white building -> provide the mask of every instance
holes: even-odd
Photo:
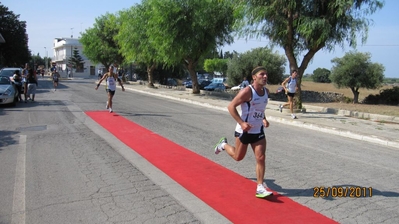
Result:
[[[54,49],[52,61],[56,63],[57,67],[59,67],[64,71],[65,71],[67,67],[67,65],[69,70],[71,68],[68,66],[68,60],[73,54],[74,49],[77,49],[80,55],[84,61],[84,73],[90,74],[91,75],[95,75],[98,68],[103,67],[101,64],[92,64],[82,52],[83,48],[82,44],[80,43],[79,39],[75,38],[55,38],[54,40],[53,47],[53,51]]]

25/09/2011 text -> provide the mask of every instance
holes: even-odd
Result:
[[[337,198],[345,197],[354,198],[371,197],[373,196],[373,192],[372,194],[373,188],[371,187],[362,187],[356,186],[338,187],[332,186],[334,187],[327,187],[321,186],[319,187],[314,187],[313,190],[313,197],[318,198],[318,197],[323,198],[332,197],[334,198],[339,197]]]

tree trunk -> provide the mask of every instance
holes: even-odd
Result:
[[[191,60],[187,60],[187,64],[186,64],[188,72],[189,71],[192,82],[192,93],[195,94],[199,94],[200,92],[200,88],[198,83],[197,76],[195,70],[196,63]]]
[[[152,65],[147,67],[148,79],[148,87],[154,87],[153,80],[153,71],[155,70],[156,64],[152,64]]]
[[[359,92],[358,89],[352,88],[351,89],[354,96],[353,103],[356,104],[358,103],[359,96]]]
[[[300,73],[298,70],[297,74],[298,73],[297,83],[298,89],[295,95],[297,96],[294,99],[294,108],[297,109],[302,109],[302,99],[301,90],[301,86],[303,71]]]

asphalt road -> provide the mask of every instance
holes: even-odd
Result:
[[[214,223],[229,222],[215,212],[188,195],[176,194],[178,186],[171,187],[166,177],[137,157],[127,154],[127,150],[110,134],[92,122],[82,112],[89,110],[105,110],[106,93],[102,86],[95,92],[93,79],[75,79],[61,82],[58,91],[51,90],[51,81],[41,80],[35,103],[19,104],[14,108],[0,107],[1,126],[0,152],[0,223],[87,223]],[[278,123],[272,123],[266,131],[268,144],[266,182],[270,188],[296,201],[341,223],[399,223],[399,164],[399,151],[378,145]],[[227,136],[229,141],[233,141],[234,121],[226,112],[130,91],[123,92],[118,88],[114,100],[114,111],[132,121],[170,140],[250,179],[255,180],[254,158],[250,150],[243,162],[236,162],[224,153],[217,155],[213,154],[213,147],[220,137]],[[331,196],[324,198],[318,197],[322,186]],[[338,192],[342,189],[346,195],[338,198]],[[353,188],[355,197],[348,197]]]

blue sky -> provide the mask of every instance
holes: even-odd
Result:
[[[128,8],[142,0],[115,0],[107,1],[99,0],[95,1],[89,0],[72,0],[61,2],[46,0],[40,0],[36,1],[28,0],[0,0],[2,5],[7,7],[16,14],[20,15],[19,19],[27,22],[27,32],[29,36],[29,47],[34,54],[38,53],[42,56],[46,56],[46,50],[49,57],[53,56],[52,48],[54,38],[75,36],[73,37],[79,37],[81,32],[83,32],[94,24],[96,18],[108,12],[114,13],[120,10]],[[398,14],[399,6],[399,1],[395,0],[385,0],[385,5],[383,9],[378,11],[370,17],[375,22],[369,28],[368,40],[364,46],[358,41],[357,51],[362,52],[369,52],[372,56],[371,61],[383,64],[385,68],[385,77],[399,78],[399,73],[396,67],[399,63],[399,18]],[[333,51],[327,52],[322,50],[317,53],[309,65],[305,73],[311,73],[319,67],[329,69],[332,67],[331,60],[336,57],[343,57],[345,53],[353,49],[349,47],[342,48],[338,46]],[[234,44],[222,47],[223,51],[236,51],[241,53],[257,47],[263,47],[268,45],[267,39],[257,40],[251,40],[237,39]],[[274,50],[284,55],[283,50],[276,46]],[[286,68],[289,69],[287,64]]]

